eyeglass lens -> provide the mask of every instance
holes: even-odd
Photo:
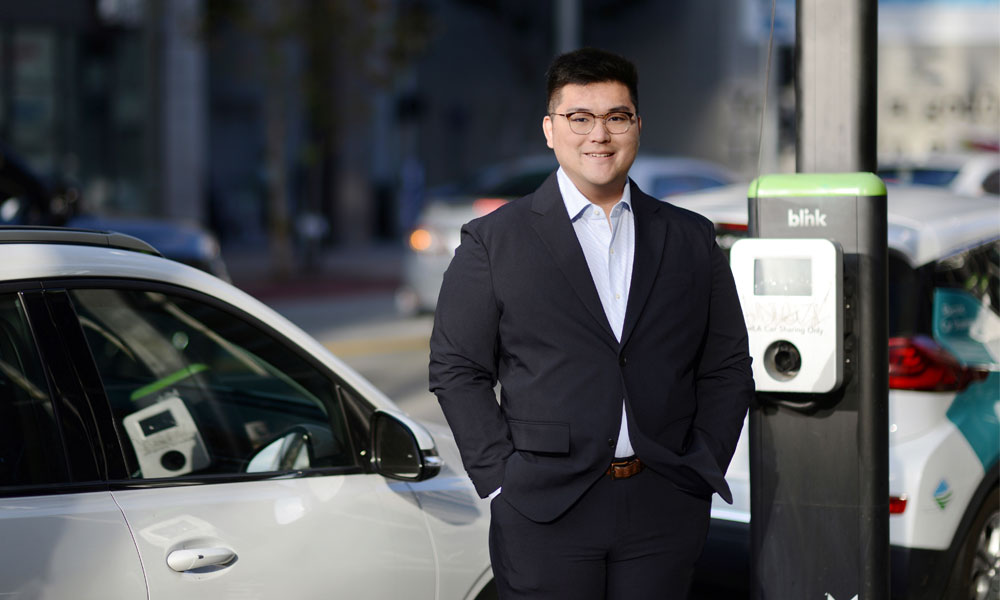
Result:
[[[603,119],[608,132],[614,134],[626,133],[629,129],[631,124],[631,119],[628,114],[619,112],[596,116],[590,113],[582,112],[578,112],[565,115],[573,132],[579,134],[586,134],[592,131],[598,118]]]

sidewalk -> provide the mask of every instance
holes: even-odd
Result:
[[[289,300],[303,298],[349,296],[375,292],[391,293],[400,285],[404,250],[397,242],[374,242],[364,245],[325,249],[319,257],[316,266],[310,270],[299,264],[294,265],[291,273],[281,276],[266,246],[254,247],[246,246],[224,247],[222,253],[233,284],[262,301]]]

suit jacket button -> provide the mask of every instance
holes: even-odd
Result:
[[[620,366],[624,367],[626,365],[627,361],[626,357],[623,355],[619,357],[619,362]]]
[[[609,447],[613,447],[616,445],[616,441],[614,438],[610,438],[609,437],[608,442]]]

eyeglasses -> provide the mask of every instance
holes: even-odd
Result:
[[[598,118],[603,120],[606,130],[612,134],[622,134],[630,130],[635,114],[627,112],[620,111],[597,115],[587,112],[557,113],[550,114],[567,118],[570,128],[576,134],[585,135],[592,131]]]

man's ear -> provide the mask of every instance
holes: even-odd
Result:
[[[546,115],[543,119],[542,126],[544,135],[546,139],[547,145],[550,149],[555,147],[553,146],[552,131],[553,123],[550,116]]]

